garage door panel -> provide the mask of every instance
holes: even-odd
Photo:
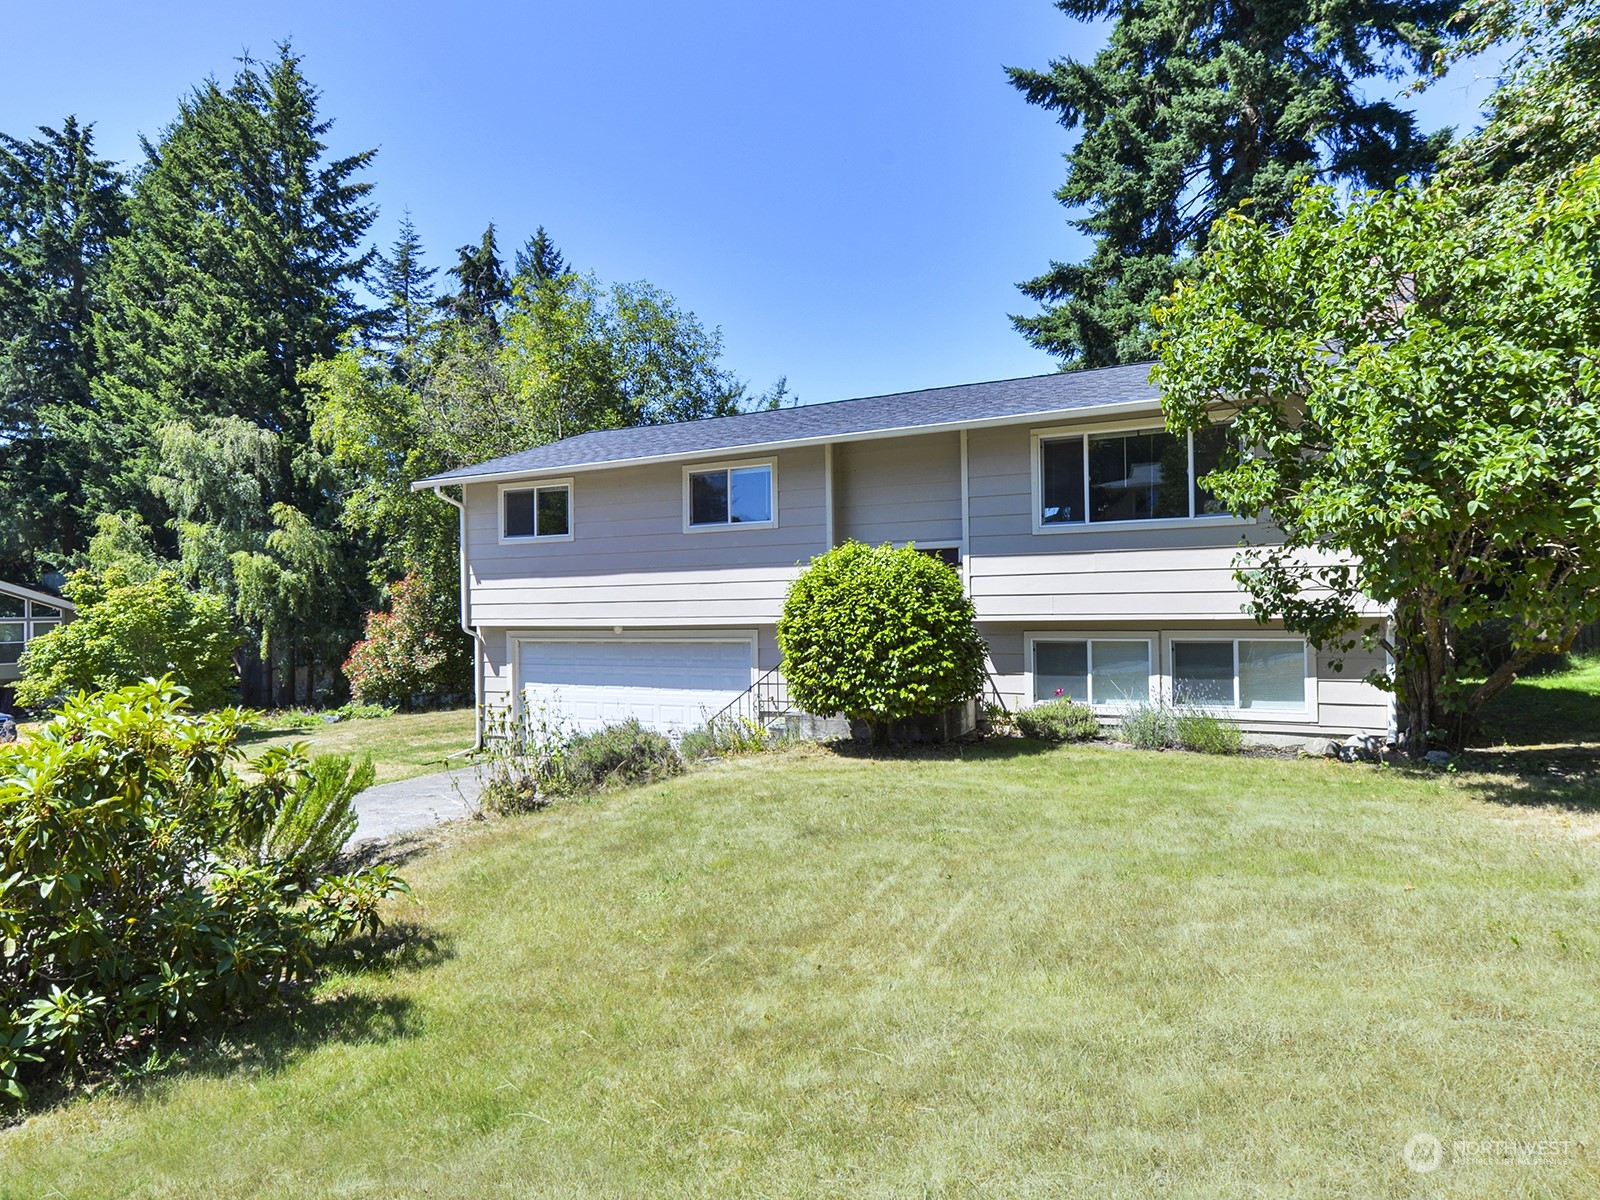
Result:
[[[636,717],[644,726],[663,732],[678,732],[701,725],[706,717],[724,707],[747,689],[752,675],[751,643],[679,641],[556,642],[522,641],[519,651],[519,677],[527,703],[556,709],[576,728],[587,731]]]

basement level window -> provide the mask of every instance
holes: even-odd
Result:
[[[570,481],[528,487],[508,487],[501,490],[502,522],[502,540],[547,539],[570,539],[572,535]]]

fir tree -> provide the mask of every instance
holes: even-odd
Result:
[[[328,161],[324,139],[332,123],[317,116],[318,94],[301,73],[299,58],[285,45],[265,67],[247,59],[229,88],[210,80],[180,104],[179,116],[145,152],[129,206],[130,230],[115,246],[108,271],[104,341],[109,368],[97,382],[96,397],[106,412],[97,455],[107,468],[96,485],[105,511],[134,507],[151,511],[146,481],[153,473],[156,435],[170,421],[236,416],[279,435],[284,446],[280,494],[288,494],[294,456],[309,440],[309,420],[299,375],[308,365],[337,353],[340,338],[366,319],[354,293],[374,257],[359,248],[375,214],[366,199],[371,185],[356,178],[374,156],[372,150]]]
[[[477,246],[465,245],[458,249],[458,264],[447,272],[458,281],[459,290],[441,300],[441,307],[448,316],[476,329],[492,339],[498,336],[500,310],[511,297],[511,282],[498,255],[495,226],[491,221]]]
[[[424,250],[408,209],[402,217],[398,235],[388,256],[378,255],[375,265],[383,307],[375,314],[373,325],[375,340],[400,352],[415,346],[435,304],[432,280],[438,268],[423,266]]]
[[[86,547],[93,521],[84,511],[82,484],[94,469],[79,434],[94,418],[90,384],[101,366],[92,317],[110,244],[123,230],[123,179],[110,163],[93,155],[92,127],[68,118],[59,129],[41,128],[35,138],[24,141],[0,134],[0,448],[0,574],[31,581],[45,568]]]
[[[1331,6],[1295,0],[1057,0],[1057,8],[1080,21],[1115,17],[1108,46],[1090,62],[1054,60],[1045,71],[1011,68],[1007,74],[1031,103],[1056,111],[1062,125],[1083,135],[1067,156],[1067,178],[1056,197],[1082,214],[1071,223],[1096,239],[1090,259],[1077,265],[1052,262],[1047,272],[1018,286],[1045,306],[1039,315],[1013,317],[1014,324],[1035,345],[1061,357],[1065,367],[1089,367],[1147,359],[1150,351],[1150,309],[1204,246],[1213,221],[1246,202],[1257,216],[1285,220],[1298,187],[1313,180],[1389,188],[1400,177],[1428,172],[1449,135],[1421,136],[1411,115],[1389,101],[1365,99],[1362,82],[1422,70],[1448,41],[1459,0],[1341,0]]]
[[[524,247],[516,255],[516,278],[536,285],[556,280],[569,272],[569,268],[563,256],[553,243],[544,227],[540,225]]]

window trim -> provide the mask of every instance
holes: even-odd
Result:
[[[1093,641],[1143,642],[1147,645],[1148,663],[1148,694],[1143,702],[1154,702],[1162,692],[1161,662],[1159,655],[1160,634],[1148,631],[1119,631],[1046,630],[1024,632],[1024,707],[1050,702],[1035,698],[1035,647],[1038,642],[1070,642],[1083,641],[1090,644],[1088,650],[1090,707],[1097,713],[1120,713],[1138,705],[1142,701],[1095,702],[1093,696]]]
[[[1307,637],[1269,632],[1264,634],[1168,631],[1162,634],[1164,650],[1162,695],[1173,707],[1181,707],[1176,700],[1176,679],[1174,657],[1176,643],[1231,643],[1233,647],[1233,675],[1234,703],[1228,706],[1200,705],[1194,707],[1216,712],[1234,720],[1256,722],[1315,723],[1318,719],[1317,674],[1315,652]],[[1298,643],[1302,648],[1302,707],[1298,709],[1259,709],[1239,706],[1239,656],[1238,645],[1240,641]]]
[[[1033,534],[1079,534],[1112,530],[1154,530],[1203,527],[1226,528],[1257,524],[1255,518],[1241,518],[1235,515],[1194,515],[1194,435],[1192,430],[1185,434],[1190,478],[1188,489],[1190,516],[1094,522],[1088,519],[1078,522],[1045,523],[1042,519],[1043,496],[1041,443],[1075,437],[1083,438],[1085,501],[1090,486],[1088,464],[1088,439],[1094,435],[1166,431],[1159,420],[1143,417],[1110,422],[1042,427],[1030,430],[1030,466],[1031,528]]]
[[[684,533],[723,532],[731,530],[775,529],[779,523],[778,498],[778,465],[776,455],[771,457],[704,462],[685,464],[682,470],[682,527]],[[692,507],[691,477],[695,475],[765,466],[769,472],[769,494],[771,519],[761,522],[735,522],[730,519],[724,522],[695,524],[691,523]]]
[[[535,543],[569,542],[575,540],[575,490],[572,476],[552,479],[543,479],[502,483],[497,490],[497,527],[500,545],[523,545]],[[567,491],[568,519],[567,533],[560,535],[542,535],[537,533],[537,495],[535,499],[535,533],[523,535],[510,535],[506,534],[504,501],[507,491],[527,491],[552,490],[563,487]]]

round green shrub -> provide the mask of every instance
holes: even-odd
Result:
[[[1051,742],[1085,741],[1098,737],[1100,726],[1091,708],[1066,699],[1057,699],[1019,710],[1012,719],[1023,736]]]
[[[894,720],[937,712],[981,694],[987,648],[974,627],[974,610],[954,569],[911,546],[896,550],[887,544],[874,548],[852,540],[814,559],[791,587],[776,631],[791,699],[801,709],[819,715],[843,714],[868,725],[876,742],[885,741]]]

